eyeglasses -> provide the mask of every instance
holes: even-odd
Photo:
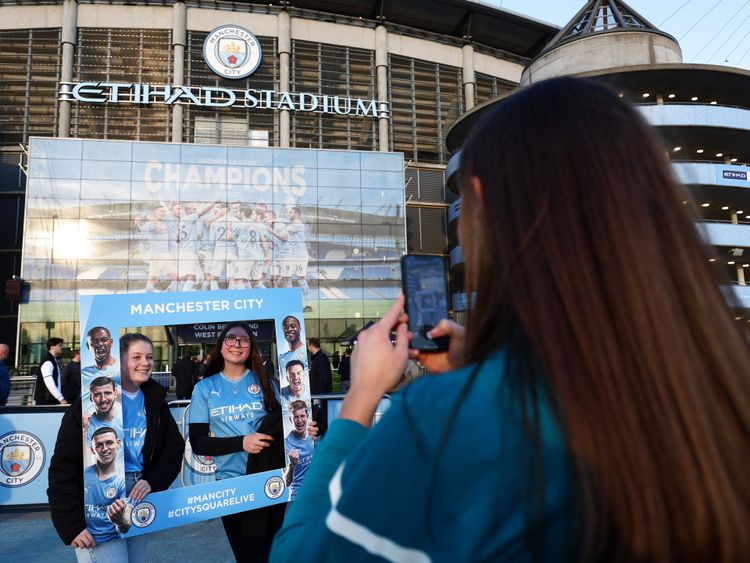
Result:
[[[231,348],[239,345],[240,348],[247,348],[250,346],[251,340],[249,337],[238,337],[234,335],[229,335],[224,337],[224,341],[227,346]]]

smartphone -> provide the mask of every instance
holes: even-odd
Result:
[[[409,317],[408,328],[414,335],[409,347],[422,351],[439,351],[448,349],[448,337],[442,337],[431,339],[427,337],[427,333],[438,324],[440,320],[448,318],[448,291],[445,260],[439,256],[415,255],[406,254],[402,257],[401,264],[403,292],[405,296],[405,310]]]

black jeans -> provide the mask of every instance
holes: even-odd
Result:
[[[267,563],[270,552],[274,534],[272,533],[268,534],[264,537],[249,537],[242,534],[242,521],[245,513],[238,513],[222,517],[222,522],[229,542],[235,558],[238,563]]]

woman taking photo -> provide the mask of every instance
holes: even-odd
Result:
[[[194,387],[189,414],[189,427],[191,447],[198,455],[209,455],[215,458],[217,480],[247,475],[251,467],[256,472],[284,467],[284,448],[278,384],[264,369],[249,326],[244,322],[232,322],[227,325],[221,333],[206,370],[206,376]],[[284,517],[284,505],[275,505],[268,507],[222,517],[222,521],[230,544],[237,561],[266,561],[272,540]]]
[[[431,334],[451,336],[447,354],[415,355],[433,372],[450,372],[419,379],[395,396],[389,410],[372,430],[367,430],[379,398],[399,379],[408,355],[402,297],[380,322],[361,334],[352,361],[352,383],[337,420],[331,425],[274,545],[273,561],[288,561],[299,551],[312,560],[354,561],[377,557],[395,561],[746,561],[750,550],[750,479],[750,358],[747,335],[734,319],[719,285],[727,283],[714,270],[695,225],[697,215],[674,178],[662,144],[637,111],[604,86],[565,77],[538,83],[505,99],[479,123],[462,149],[462,210],[458,232],[465,261],[465,288],[476,299],[465,330],[445,320]],[[391,345],[389,331],[397,328],[397,345]]]
[[[134,563],[145,561],[148,535],[124,539],[107,539],[117,532],[125,532],[128,526],[111,525],[107,522],[116,523],[149,493],[166,490],[180,472],[184,448],[184,441],[165,401],[166,389],[150,378],[154,364],[152,341],[143,334],[129,333],[120,338],[121,384],[123,411],[123,436],[118,436],[114,428],[109,428],[113,450],[124,445],[126,500],[120,498],[108,505],[106,517],[102,514],[101,522],[87,522],[84,510],[83,465],[80,445],[82,436],[81,401],[79,397],[63,417],[50,467],[48,495],[53,523],[63,542],[75,548],[78,561],[85,562],[107,560]],[[100,455],[95,451],[95,470],[99,469]]]

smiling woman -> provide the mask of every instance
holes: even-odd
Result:
[[[249,462],[267,464],[266,470],[284,467],[284,454],[281,430],[281,414],[278,384],[265,372],[249,325],[244,322],[233,322],[226,325],[219,337],[206,370],[207,376],[196,385],[193,392],[189,417],[190,444],[196,454],[213,456],[217,465],[216,480],[241,476],[248,473]],[[276,505],[249,512],[223,516],[222,521],[235,557],[238,561],[266,561],[272,540],[283,519],[284,505]]]
[[[117,535],[128,531],[131,509],[149,493],[167,489],[180,471],[184,442],[165,400],[166,390],[150,378],[153,367],[153,343],[144,334],[128,333],[120,338],[120,362],[112,361],[113,365],[121,365],[123,424],[120,430],[111,414],[116,400],[116,388],[112,378],[100,375],[91,383],[91,398],[97,412],[86,419],[92,427],[91,420],[104,419],[91,438],[93,464],[86,468],[84,480],[87,489],[85,510],[81,502],[85,494],[80,477],[83,470],[79,446],[82,433],[81,400],[77,400],[63,418],[50,468],[48,493],[53,523],[62,540],[74,547],[79,561],[110,560],[131,563],[145,561],[148,535],[122,539]],[[88,332],[87,344],[93,352],[97,366],[110,362],[110,351],[113,341],[108,329],[96,327]],[[117,470],[118,450],[124,443],[125,480]]]

